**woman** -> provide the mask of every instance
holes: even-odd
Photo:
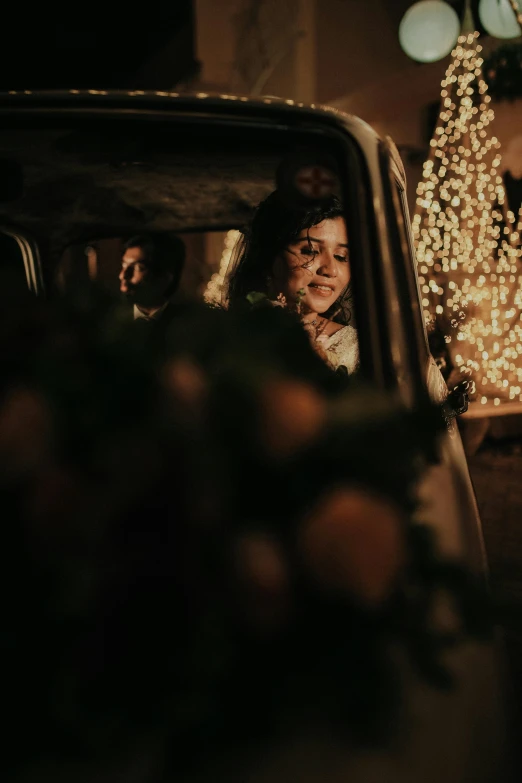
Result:
[[[226,293],[229,307],[233,307],[244,301],[248,295],[256,292],[264,294],[274,303],[288,306],[298,313],[317,350],[336,369],[343,365],[350,374],[358,367],[359,355],[356,329],[351,323],[351,301],[349,252],[346,226],[340,201],[334,197],[318,205],[297,209],[286,204],[279,192],[275,191],[258,206],[250,228],[238,246]]]

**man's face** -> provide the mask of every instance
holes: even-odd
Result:
[[[121,293],[138,305],[153,307],[162,305],[166,299],[165,294],[169,281],[169,275],[155,275],[147,264],[141,247],[131,247],[126,250],[122,258],[122,266],[119,276]]]

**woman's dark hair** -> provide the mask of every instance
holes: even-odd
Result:
[[[290,205],[276,190],[258,205],[250,226],[244,233],[236,248],[234,266],[229,278],[225,294],[230,308],[244,303],[248,294],[253,292],[268,293],[268,281],[275,258],[290,244],[296,241],[303,230],[309,229],[325,220],[345,216],[341,203],[334,195],[327,200],[307,207]],[[351,319],[351,288],[350,283],[337,301],[324,315],[346,325]]]

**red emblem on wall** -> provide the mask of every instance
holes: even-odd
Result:
[[[304,167],[298,170],[295,179],[296,188],[304,195],[309,198],[318,199],[322,199],[332,195],[335,189],[337,182],[335,175],[328,169],[319,165],[313,165]]]

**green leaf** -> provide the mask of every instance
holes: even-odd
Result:
[[[246,297],[247,301],[252,305],[256,305],[267,299],[266,294],[254,291],[249,293]]]

